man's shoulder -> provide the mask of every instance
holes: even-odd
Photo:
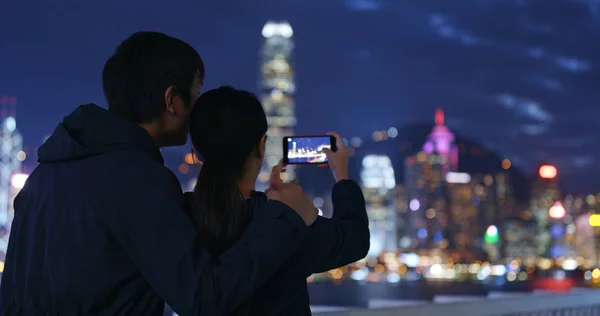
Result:
[[[153,187],[159,190],[169,189],[180,190],[180,184],[174,173],[162,163],[138,148],[132,147],[116,150],[80,160],[57,163],[40,163],[32,175],[38,172],[37,179],[43,182],[48,178],[69,177],[69,175],[84,174],[85,178],[76,177],[82,185],[89,182],[94,184],[95,190],[106,191],[117,193],[121,192],[125,194],[133,190],[147,189]]]
[[[109,169],[117,171],[115,174],[121,181],[130,185],[138,184],[147,185],[157,184],[160,185],[179,185],[177,178],[173,172],[162,163],[158,161],[140,149],[126,149],[122,151],[110,153],[106,158],[106,163]]]

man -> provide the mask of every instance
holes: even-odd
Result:
[[[227,313],[258,288],[299,248],[308,226],[317,218],[312,203],[298,186],[289,185],[269,193],[272,201],[256,215],[244,238],[216,261],[198,247],[195,228],[181,209],[182,194],[179,182],[171,171],[165,167],[159,148],[184,144],[187,139],[189,114],[202,85],[204,66],[197,52],[183,41],[159,33],[144,32],[133,35],[122,43],[105,65],[102,76],[108,111],[92,104],[81,106],[63,120],[38,151],[39,163],[15,201],[15,214],[0,292],[0,315],[161,315],[165,301],[180,315],[219,315]]]

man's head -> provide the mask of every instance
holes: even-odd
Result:
[[[188,44],[178,39],[156,32],[139,32],[132,35],[120,44],[105,64],[102,75],[104,93],[108,103],[109,111],[132,122],[139,124],[147,129],[161,147],[183,145],[187,140],[189,127],[188,122],[190,113],[200,91],[204,77],[204,65],[198,53]]]

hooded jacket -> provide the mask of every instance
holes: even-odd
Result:
[[[230,312],[257,289],[300,248],[307,230],[300,217],[283,203],[270,201],[257,212],[242,239],[216,260],[200,248],[195,227],[182,209],[183,198],[180,185],[174,174],[166,167],[158,147],[144,129],[92,104],[79,107],[59,124],[51,136],[38,150],[39,163],[14,201],[15,212],[0,291],[0,315],[161,315],[166,301],[178,315],[222,315]]]

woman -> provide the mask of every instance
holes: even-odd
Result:
[[[267,128],[267,117],[259,100],[249,92],[236,90],[230,87],[223,87],[205,92],[197,101],[191,115],[190,131],[193,147],[204,162],[194,192],[186,195],[190,214],[196,222],[200,239],[204,248],[217,257],[226,250],[241,237],[252,218],[253,210],[259,205],[268,201],[268,195],[254,191],[256,181],[263,163]],[[336,182],[332,195],[334,214],[332,220],[321,217],[310,227],[305,243],[289,262],[258,291],[239,306],[232,307],[232,315],[311,315],[306,280],[311,274],[325,271],[354,262],[365,257],[369,248],[369,233],[364,198],[360,189],[356,183],[348,179],[348,154],[341,137],[334,133],[338,143],[338,151],[326,153]],[[283,185],[279,176],[282,165],[273,168],[271,187]]]

